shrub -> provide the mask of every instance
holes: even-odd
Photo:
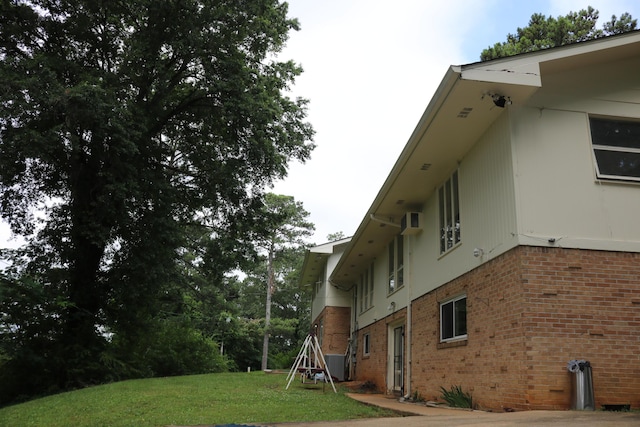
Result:
[[[466,408],[473,408],[472,398],[471,394],[463,392],[461,386],[452,386],[450,390],[447,390],[443,387],[441,387],[441,395],[442,399],[446,401],[450,407]]]

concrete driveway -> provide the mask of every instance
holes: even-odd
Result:
[[[541,427],[545,426],[580,427],[588,426],[609,427],[640,427],[640,412],[569,411],[527,411],[504,413],[492,413],[488,412],[441,408],[434,408],[416,404],[402,403],[382,395],[370,394],[358,394],[352,393],[349,397],[367,404],[388,408],[403,413],[408,416],[389,418],[366,419],[342,421],[276,424],[282,427],[344,427],[348,426],[387,427],[393,426],[412,427],[447,427],[464,426],[487,427]]]

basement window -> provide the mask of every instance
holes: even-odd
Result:
[[[446,301],[440,304],[440,326],[441,342],[445,342],[464,339],[467,339],[467,314],[466,303],[467,297],[464,295]]]
[[[597,177],[603,179],[630,181],[640,182],[640,121],[614,118],[590,117],[590,130]]]
[[[365,356],[369,356],[370,354],[370,335],[371,334],[367,333],[363,335],[363,355]]]

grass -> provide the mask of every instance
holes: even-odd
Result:
[[[295,379],[287,391],[285,374],[248,373],[227,373],[125,381],[51,396],[0,409],[0,426],[46,426],[51,427],[120,426],[153,427],[173,425],[185,426],[225,424],[268,424],[290,422],[330,421],[360,418],[371,418],[397,415],[390,411],[365,405],[348,398],[341,387],[335,395],[328,383],[323,392],[322,385],[304,385]]]

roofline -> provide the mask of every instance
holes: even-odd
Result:
[[[461,77],[462,71],[461,66],[450,66],[434,94],[431,100],[409,138],[408,142],[403,149],[399,157],[367,212],[350,241],[345,254],[350,250],[350,246],[357,242],[369,222],[373,220],[372,217],[390,190],[399,174],[402,170],[414,151],[418,143],[433,121],[438,112]],[[333,271],[336,271],[340,269],[345,261],[345,257],[341,257]],[[334,279],[332,272],[330,279]]]
[[[640,34],[640,29],[618,35],[546,49],[486,61],[476,62],[464,65],[451,65],[448,69],[402,151],[347,246],[330,277],[331,281],[335,279],[334,274],[342,268],[351,249],[358,241],[378,208],[386,197],[400,173],[415,150],[422,137],[428,130],[439,111],[458,82],[462,79],[469,80],[492,81],[524,85],[541,86],[540,63],[606,49],[627,44],[626,38],[637,38]],[[492,69],[491,66],[502,63],[509,63],[516,67],[521,66],[524,76],[519,79],[511,75],[513,70],[501,69]],[[490,76],[491,72],[500,71]],[[566,53],[571,50],[571,54]]]

